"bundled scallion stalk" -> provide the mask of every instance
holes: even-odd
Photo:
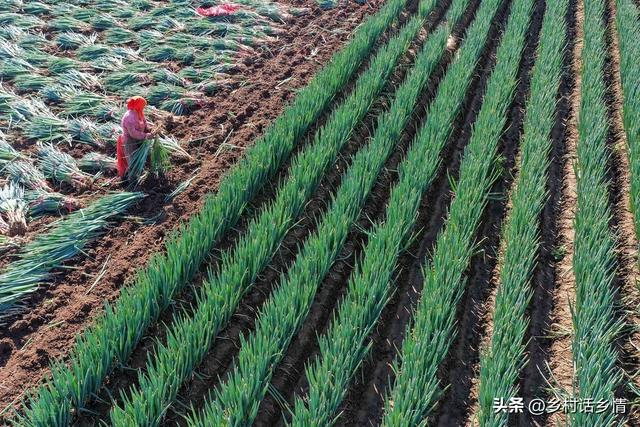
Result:
[[[180,49],[164,44],[155,45],[149,49],[145,52],[147,59],[154,62],[179,61],[182,59],[182,54]]]
[[[146,176],[144,169],[148,158],[149,160],[150,170],[157,175],[163,175],[170,167],[170,158],[171,154],[189,158],[189,154],[181,147],[176,139],[172,137],[163,136],[144,141],[134,153],[131,160],[127,174],[129,181],[139,184]]]
[[[12,236],[21,235],[25,234],[27,227],[26,222],[27,204],[24,197],[24,189],[10,181],[2,188],[0,188],[0,213],[2,213],[6,219],[8,227],[7,235]]]
[[[41,31],[37,33],[33,34],[32,33],[26,34],[18,40],[18,45],[25,50],[41,52],[49,43],[46,37]],[[52,55],[46,55],[50,57]]]
[[[148,50],[162,43],[164,39],[164,34],[156,30],[143,30],[139,32],[140,37],[139,44],[140,48],[144,51]]]
[[[137,184],[141,183],[146,176],[145,169],[146,164],[154,145],[156,145],[157,138],[156,140],[146,140],[142,142],[138,148],[132,155],[128,167],[126,176],[130,183],[131,182]]]
[[[28,139],[40,142],[61,143],[67,143],[71,141],[71,137],[69,131],[69,124],[67,120],[57,117],[52,113],[47,114],[40,114],[30,117],[24,128],[25,135]]]
[[[139,50],[134,49],[130,47],[124,46],[116,46],[112,48],[112,55],[119,58],[127,60],[142,60]]]
[[[148,102],[153,105],[158,105],[167,100],[171,100],[176,101],[187,95],[187,90],[182,87],[165,83],[160,83],[150,88],[147,98]]]
[[[97,0],[99,1],[92,2],[101,12],[113,14],[123,9],[127,10],[131,9],[128,3],[122,0]]]
[[[101,14],[91,19],[91,24],[94,29],[98,31],[109,30],[115,28],[119,28],[116,20],[111,16],[107,14]]]
[[[157,138],[159,144],[162,145],[165,150],[173,155],[189,159],[191,158],[190,154],[186,150],[180,146],[179,141],[175,137],[166,135],[162,135]]]
[[[0,24],[9,24],[14,26],[19,27],[24,30],[28,30],[41,27],[44,25],[44,22],[36,16],[24,14],[25,13],[2,13],[0,16]]]
[[[4,0],[0,5],[0,12],[15,12],[20,10],[23,5],[22,1],[20,0]],[[6,13],[6,15],[13,15],[16,13]],[[0,24],[6,23],[4,22],[0,22]]]
[[[90,92],[80,92],[71,97],[63,102],[63,107],[65,111],[65,115],[74,117],[81,116],[88,116],[109,119],[117,110],[117,106],[109,101],[110,100],[106,96]]]
[[[15,13],[16,10],[19,10],[20,6],[8,6],[11,8],[7,8],[7,3],[14,3],[10,0],[1,6],[0,7],[0,11],[9,13],[0,13],[0,24],[4,25],[9,24],[18,26],[17,24],[20,18],[19,14]]]
[[[13,42],[5,40],[0,40],[0,59],[19,58],[24,57],[25,53],[23,49]]]
[[[150,165],[152,172],[158,174],[162,174],[169,169],[171,165],[170,158],[170,152],[166,145],[163,145],[157,137],[153,142],[150,153]]]
[[[34,218],[50,214],[59,214],[63,212],[71,212],[77,210],[81,205],[79,201],[72,197],[55,192],[48,192],[40,190],[27,190],[24,197],[28,205],[28,211],[29,217]]]
[[[159,105],[159,108],[165,111],[171,112],[174,115],[180,116],[188,113],[192,111],[203,103],[203,98],[198,96],[189,96],[178,99],[170,99],[163,102]],[[205,89],[209,92],[215,91],[215,87],[211,88],[207,86],[201,86],[201,88]]]
[[[134,17],[128,21],[128,25],[131,30],[136,31],[153,28],[157,25],[158,21],[154,16],[146,15],[139,15]]]
[[[157,69],[158,65],[154,63],[141,60],[138,60],[131,62],[126,65],[126,71],[128,72],[146,74],[150,73],[154,70]]]
[[[99,125],[87,118],[77,118],[69,121],[69,132],[73,141],[89,144],[98,147],[104,147],[103,139]]]
[[[190,82],[199,83],[208,80],[212,80],[216,78],[216,72],[206,69],[200,69],[193,67],[183,67],[177,74],[183,78],[192,81]]]
[[[5,119],[10,116],[13,109],[13,104],[19,98],[14,92],[9,89],[5,87],[0,83],[0,119]]]
[[[48,53],[40,51],[29,50],[25,50],[25,54],[23,59],[35,67],[40,68],[44,68],[48,64],[51,59],[51,55]]]
[[[53,74],[62,74],[73,70],[78,72],[85,67],[83,63],[71,58],[53,56],[47,65],[47,69]]]
[[[117,138],[122,132],[122,130],[119,124],[112,122],[105,122],[107,123],[102,123],[98,125],[97,129],[98,135],[101,141],[107,141],[112,143],[115,145]]]
[[[78,161],[78,165],[81,170],[89,172],[93,172],[116,171],[116,159],[100,153],[92,152],[87,154],[83,158]]]
[[[71,156],[62,152],[51,145],[39,144],[37,154],[40,159],[40,163],[43,171],[46,176],[58,182],[65,182],[77,187],[85,187],[89,182],[90,176],[84,173],[79,169],[75,159]]]
[[[60,34],[56,37],[55,41],[57,45],[61,48],[65,50],[74,50],[84,46],[89,46],[94,44],[97,38],[97,34],[93,33],[88,36],[80,33],[72,32],[68,31]]]
[[[124,69],[125,65],[122,58],[118,56],[112,55],[103,56],[89,62],[92,69],[98,72],[111,72],[120,71]]]
[[[172,85],[175,85],[183,87],[187,84],[186,80],[180,75],[169,70],[165,68],[158,68],[151,73],[152,79],[158,82],[165,83]]]
[[[104,121],[111,121],[120,119],[124,113],[123,107],[109,101],[107,101],[102,103],[97,106],[94,112],[94,116],[98,119]]]
[[[90,22],[93,18],[97,12],[95,9],[84,7],[80,8],[80,7],[71,12],[72,17],[81,21],[84,23],[90,23]]]
[[[133,0],[129,2],[130,5],[141,11],[147,11],[153,8],[154,7],[153,3],[149,0]]]
[[[86,23],[82,21],[67,15],[63,15],[56,18],[48,22],[48,27],[53,30],[60,32],[64,31],[71,32],[88,32],[91,30],[91,26]],[[65,8],[69,6],[66,4]],[[68,10],[65,12],[68,13]]]
[[[6,58],[1,61],[0,70],[0,77],[4,80],[14,80],[17,76],[22,75],[35,73],[37,70],[33,65],[29,63],[25,60],[21,58]]]
[[[132,85],[119,92],[119,96],[124,99],[134,96],[142,96],[148,99],[149,88],[139,85]],[[151,102],[150,105],[154,105]]]
[[[31,163],[25,160],[14,160],[4,165],[0,170],[0,174],[7,176],[9,180],[26,188],[34,190],[52,191],[51,187],[48,184],[43,173]]]
[[[46,14],[50,12],[50,6],[44,3],[35,1],[30,1],[23,4],[22,8],[22,12],[28,15],[41,15]]]
[[[0,164],[4,163],[2,162],[12,161],[22,157],[21,153],[16,150],[5,140],[3,135],[0,132]]]
[[[22,98],[18,97],[11,103],[9,113],[8,111],[9,121],[16,122],[31,120],[35,117],[44,116],[51,118],[55,118],[55,115],[40,98]]]
[[[55,82],[53,78],[48,76],[44,76],[31,73],[33,74],[24,74],[16,76],[13,82],[15,88],[20,92],[33,92],[42,90],[43,88],[52,86]]]
[[[56,104],[60,103],[67,99],[71,98],[80,92],[77,88],[62,85],[58,84],[53,84],[48,86],[43,87],[39,92],[39,96],[43,98],[47,102],[51,103]]]
[[[165,17],[159,21],[156,27],[165,32],[173,31],[177,32],[181,32],[185,31],[186,27],[185,27],[184,23],[179,20],[172,17],[168,17],[165,13]]]
[[[16,41],[23,37],[25,33],[23,29],[17,26],[12,24],[3,23],[0,26],[0,38]]]
[[[119,92],[125,90],[127,87],[143,82],[145,77],[144,73],[131,72],[126,70],[114,72],[106,76],[103,80],[104,85],[107,90],[113,92]]]
[[[101,89],[102,87],[100,80],[97,76],[85,72],[79,71],[75,69],[70,69],[62,74],[59,79],[59,84],[66,86],[85,89],[90,90]]]
[[[133,31],[129,30],[125,28],[115,26],[110,28],[105,31],[105,39],[108,44],[113,45],[118,45],[132,43],[138,41],[138,35]]]

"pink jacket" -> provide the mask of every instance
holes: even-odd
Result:
[[[123,134],[123,145],[126,158],[130,159],[132,155],[138,147],[140,141],[147,139],[152,137],[152,133],[148,133],[148,127],[146,119],[139,120],[137,113],[128,109],[122,118],[121,123]]]

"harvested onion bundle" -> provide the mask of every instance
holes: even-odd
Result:
[[[29,189],[38,190],[51,191],[51,189],[45,178],[44,174],[32,164],[25,160],[15,160],[4,165],[0,172],[5,175],[15,184],[19,184]]]
[[[26,219],[26,215],[28,208],[27,204],[24,198],[24,189],[21,187],[10,182],[0,189],[0,213],[2,213],[6,219],[7,229],[7,235],[11,236],[22,235],[27,231]]]
[[[75,159],[71,156],[62,152],[51,145],[38,145],[37,155],[40,159],[40,163],[43,171],[46,176],[58,182],[65,182],[77,187],[84,187],[89,183],[90,176],[84,173],[79,169]]]
[[[55,192],[47,192],[40,190],[30,190],[25,192],[25,196],[24,197],[28,205],[29,212],[29,217],[33,218],[49,214],[59,214],[63,212],[71,212],[78,209],[81,206],[79,201],[72,197]]]

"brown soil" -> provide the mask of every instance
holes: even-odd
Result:
[[[179,222],[187,220],[202,204],[205,195],[215,190],[224,172],[241,157],[243,152],[282,110],[295,94],[348,38],[355,27],[368,15],[374,12],[381,2],[376,1],[361,5],[351,1],[329,12],[319,9],[313,0],[296,0],[293,4],[310,8],[312,12],[290,22],[288,30],[273,46],[246,60],[244,68],[231,85],[220,89],[202,108],[188,117],[167,120],[162,126],[185,143],[194,160],[177,162],[165,181],[147,183],[144,189],[150,196],[133,209],[130,216],[108,231],[102,239],[89,247],[85,259],[68,264],[74,268],[58,275],[53,283],[36,292],[27,302],[30,310],[9,320],[6,327],[0,333],[0,411],[18,400],[25,389],[38,383],[46,372],[51,360],[65,355],[75,338],[101,310],[104,300],[112,301],[118,296],[118,289],[132,277],[136,269],[143,266],[154,251],[161,250],[163,239]],[[193,176],[197,176],[188,189],[169,203],[164,202],[165,195],[173,190],[172,186]]]

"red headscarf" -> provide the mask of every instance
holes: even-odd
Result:
[[[140,120],[144,120],[144,109],[147,104],[147,102],[143,97],[139,96],[134,96],[127,100],[127,106],[128,110],[136,111]]]

